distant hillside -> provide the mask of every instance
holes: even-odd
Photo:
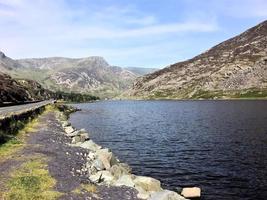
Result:
[[[154,72],[158,70],[157,68],[150,68],[134,67],[126,67],[125,69],[134,73],[137,75],[141,76]]]
[[[189,60],[175,64],[163,69],[137,79],[129,93],[130,96],[137,98],[174,98],[178,99],[197,98],[207,98],[256,97],[267,97],[267,21],[266,21],[248,30],[240,35],[228,40]]]
[[[19,64],[19,63],[12,59],[8,57],[2,52],[0,52],[0,72],[5,73],[3,72],[7,72],[21,68],[23,68],[23,66]]]
[[[41,85],[34,81],[28,80],[16,80],[11,78],[10,76],[0,72],[0,104],[4,102],[19,102],[30,101],[39,100],[50,99],[51,97],[51,92],[47,90],[43,89]]]
[[[88,93],[104,97],[112,97],[129,88],[138,75],[123,68],[110,66],[102,57],[95,57],[81,58],[77,59],[56,57],[46,58],[42,58],[24,59],[14,60],[1,53],[0,62],[0,70],[11,75],[11,76],[16,78],[31,79],[39,82],[44,87],[51,90],[56,91],[58,90],[70,92]]]
[[[73,102],[86,102],[99,99],[98,97],[87,94],[74,93],[62,92],[59,91],[53,92],[49,90],[45,89],[37,82],[32,80],[22,79],[14,79],[12,78],[8,75],[0,72],[0,106],[4,103],[15,103],[29,101],[34,101],[51,99],[55,99]]]

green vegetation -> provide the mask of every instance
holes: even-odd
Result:
[[[166,91],[157,91],[153,93],[154,94],[148,97],[153,98],[154,98],[158,99],[163,98],[163,99],[170,98],[173,96],[173,92],[168,90],[164,90]]]
[[[226,98],[235,99],[249,99],[266,98],[267,96],[267,89],[263,89],[249,88],[251,89],[241,90],[234,90],[224,91],[220,90],[214,91],[206,91],[200,90],[193,95],[192,98],[193,99],[214,99],[221,98],[228,99]]]
[[[89,94],[73,93],[69,93],[58,91],[53,94],[53,95],[55,99],[59,99],[70,102],[87,102],[92,101],[99,100],[99,97],[94,96]]]
[[[253,88],[241,90],[215,90],[211,91],[199,90],[194,93],[191,97],[191,93],[195,90],[190,88],[191,89],[185,90],[174,91],[172,90],[165,90],[155,91],[145,98],[148,99],[262,99],[267,98],[267,88],[265,89],[261,89]]]
[[[73,189],[72,193],[79,194],[80,194],[84,191],[90,193],[95,193],[97,192],[97,188],[96,185],[90,184],[82,184],[74,190]]]
[[[267,96],[267,88],[266,90],[250,89],[252,90],[248,90],[240,93],[241,94],[236,95],[236,98],[266,98]]]
[[[14,154],[16,152],[21,149],[24,145],[22,141],[16,138],[12,138],[14,139],[11,139],[5,143],[1,145],[0,146],[0,162],[4,159],[6,159],[10,157],[10,155]]]
[[[50,200],[57,199],[62,194],[53,190],[53,188],[56,184],[56,181],[49,174],[46,163],[44,158],[34,157],[35,158],[30,158],[30,160],[24,163],[20,168],[11,173],[11,178],[8,183],[8,190],[4,193],[3,198],[7,200],[28,200],[30,199],[35,200],[39,199],[46,200]]]
[[[190,98],[195,99],[214,99],[219,98],[225,96],[223,92],[224,91],[218,90],[220,91],[208,91],[200,90],[198,91]]]
[[[0,120],[0,146],[1,148],[1,144],[5,143],[9,140],[15,137],[19,132],[21,130],[24,128],[26,129],[31,126],[34,122],[34,119],[46,109],[43,107],[32,111],[30,111],[21,115],[17,116],[16,115]]]
[[[13,137],[9,137],[9,140],[6,136],[4,142],[6,143],[1,143],[0,146],[0,161],[8,158],[15,153],[24,147],[25,145],[24,141],[26,136],[26,133],[33,132],[35,131],[35,128],[38,124],[38,120],[36,119],[34,119],[32,120],[26,124],[24,124],[22,129],[21,130],[17,130],[16,135],[15,133]]]

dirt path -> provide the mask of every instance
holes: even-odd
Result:
[[[89,183],[87,172],[81,172],[82,167],[86,162],[85,156],[89,151],[79,147],[71,147],[67,144],[70,143],[70,139],[65,135],[60,123],[57,119],[55,110],[43,113],[39,118],[39,122],[36,130],[29,134],[26,140],[26,146],[12,157],[5,161],[0,163],[0,191],[3,191],[8,188],[8,182],[11,177],[11,174],[22,165],[30,160],[34,160],[36,158],[45,158],[48,171],[52,178],[56,180],[53,190],[60,193],[60,199],[87,199],[122,200],[130,199],[134,200],[137,199],[137,192],[133,189],[125,187],[118,187],[96,186]],[[0,200],[1,198],[1,192],[0,194]]]

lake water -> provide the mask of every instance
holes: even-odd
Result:
[[[201,187],[203,200],[231,200],[240,199],[244,200],[251,199],[256,200],[267,199],[267,101],[103,101],[89,104],[74,104],[83,110],[71,115],[71,123],[77,128],[86,128],[91,134],[91,138],[97,143],[111,149],[120,160],[129,163],[135,174],[149,176],[159,179],[165,188],[174,189],[178,187],[193,186]]]

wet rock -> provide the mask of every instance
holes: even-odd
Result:
[[[150,198],[147,199],[149,200],[186,200],[186,199],[175,192],[167,190],[162,190],[164,191],[160,191],[152,194]]]
[[[183,188],[182,192],[181,194],[186,198],[199,198],[201,195],[201,189],[198,187],[189,187],[191,188],[187,187],[189,188]]]
[[[157,192],[162,190],[160,181],[150,177],[140,176],[136,176],[136,178],[134,180],[135,185],[142,188],[146,191],[152,191]]]
[[[102,148],[91,140],[87,140],[89,141],[86,141],[79,145],[80,147],[94,151],[96,151]]]

